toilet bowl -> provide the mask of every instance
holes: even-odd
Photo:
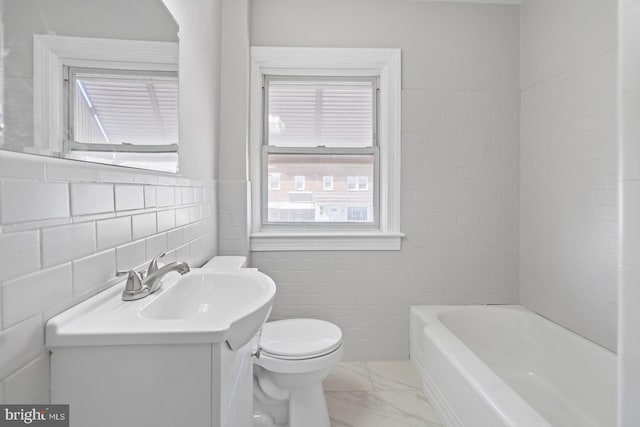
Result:
[[[330,427],[330,422],[322,385],[323,381],[343,357],[342,333],[339,327],[329,322],[315,319],[289,319],[265,323],[259,341],[259,350],[254,361],[254,426],[275,425],[293,427]]]

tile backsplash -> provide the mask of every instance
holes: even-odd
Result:
[[[168,252],[163,261],[184,260],[197,267],[217,252],[216,233],[216,186],[213,180],[206,181],[165,174],[32,156],[0,151],[0,346],[4,349],[0,356],[0,403],[26,403],[49,402],[48,358],[44,345],[44,324],[52,316],[121,281],[115,277],[116,271],[140,267],[161,252]]]

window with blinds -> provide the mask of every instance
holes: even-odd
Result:
[[[65,149],[69,157],[76,159],[112,163],[127,166],[149,168],[177,173],[178,139],[178,80],[176,72],[162,71],[133,71],[68,67],[67,72],[68,98],[67,107],[68,139],[65,143]]]
[[[264,79],[264,123],[262,161],[263,186],[262,221],[264,226],[295,223],[312,224],[347,224],[357,226],[378,225],[378,148],[376,139],[377,129],[377,77],[287,77],[266,75]],[[357,187],[361,191],[356,194],[352,190],[354,176],[371,185]],[[280,185],[276,188],[267,184],[269,176],[280,176]],[[331,184],[327,183],[327,177],[331,177]],[[355,215],[354,206],[359,208]]]

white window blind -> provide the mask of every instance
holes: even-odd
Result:
[[[128,74],[111,70],[98,71],[70,70],[71,89],[75,95],[71,106],[73,110],[73,132],[74,142],[93,144],[169,145],[178,143],[178,82],[176,73],[160,73],[156,72]]]
[[[375,109],[376,83],[375,79],[366,80],[350,80],[343,78],[342,81],[303,79],[288,80],[281,77],[266,78],[268,111],[268,145],[284,147],[371,147],[375,142]]]

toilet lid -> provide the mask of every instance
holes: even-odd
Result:
[[[266,323],[263,327],[260,342],[260,346],[262,351],[276,358],[289,359],[304,359],[321,356],[330,353],[341,345],[342,333],[339,327],[329,322],[315,319],[287,319]]]

